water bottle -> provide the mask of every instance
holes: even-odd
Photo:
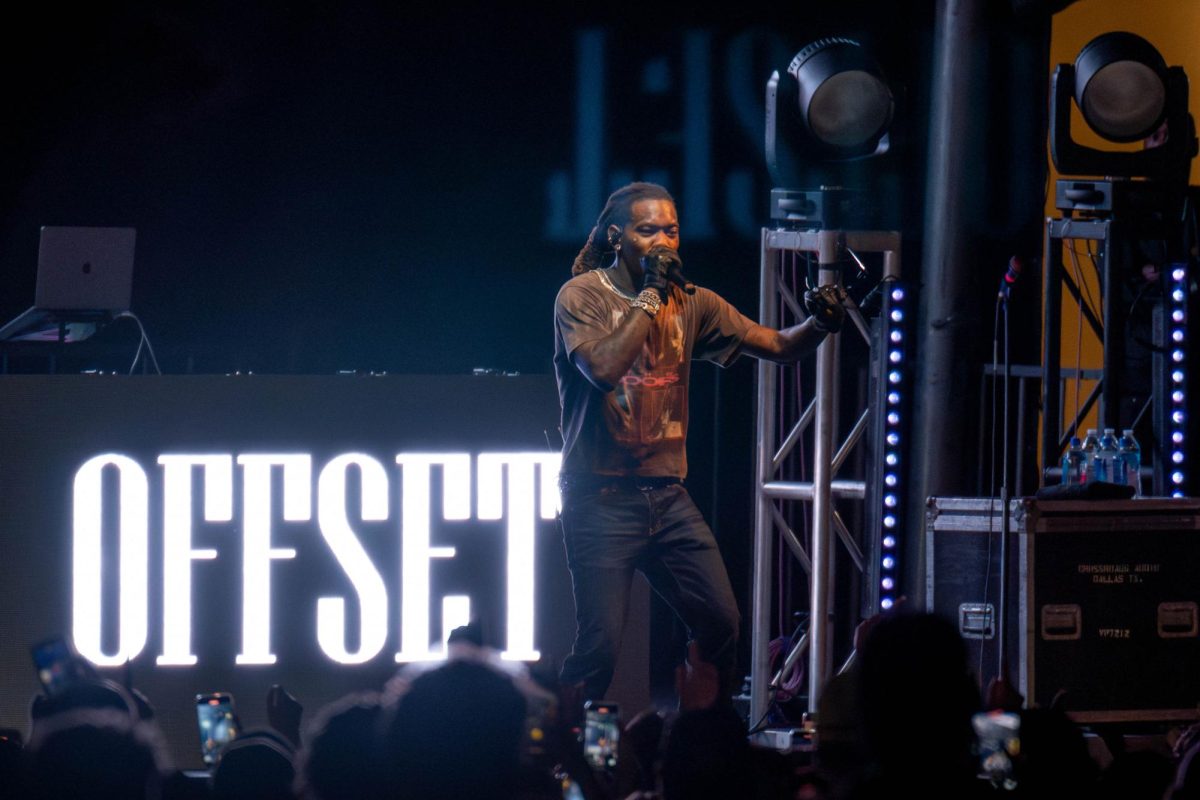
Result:
[[[1081,484],[1085,478],[1086,463],[1084,453],[1080,439],[1076,436],[1071,436],[1069,447],[1062,460],[1062,484],[1066,485]]]
[[[1124,467],[1124,460],[1121,456],[1121,452],[1117,445],[1117,432],[1111,428],[1104,428],[1104,434],[1100,439],[1100,448],[1097,452],[1100,459],[1104,464],[1105,480],[1111,483],[1120,483],[1123,487],[1127,482]]]
[[[1140,482],[1140,446],[1131,429],[1125,429],[1118,443],[1119,456],[1124,465],[1126,483],[1134,488],[1134,497],[1141,497]]]
[[[1118,457],[1118,449],[1114,428],[1105,428],[1103,434],[1099,440],[1096,458],[1098,464],[1096,480],[1114,483],[1124,483],[1124,477],[1123,470],[1119,471],[1118,467],[1123,467],[1123,462]]]
[[[1097,429],[1088,429],[1083,445],[1084,461],[1084,474],[1080,482],[1090,484],[1097,480],[1097,471],[1099,466],[1097,455],[1099,447]]]

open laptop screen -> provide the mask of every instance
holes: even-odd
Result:
[[[55,311],[71,310],[126,311],[130,305],[135,238],[134,228],[45,226],[41,229],[35,302],[36,309]]]

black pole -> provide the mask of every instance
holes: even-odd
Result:
[[[967,448],[963,447],[967,425],[961,398],[969,395],[971,339],[969,332],[975,325],[968,269],[969,239],[967,214],[978,199],[974,194],[979,178],[971,156],[978,151],[978,86],[982,85],[986,33],[984,0],[938,0],[936,12],[931,119],[929,134],[918,337],[919,348],[912,477],[913,492],[908,530],[922,531],[926,497],[962,493],[967,489]],[[920,536],[909,537],[905,551],[909,563],[924,565]]]

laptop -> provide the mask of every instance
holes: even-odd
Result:
[[[34,306],[0,328],[0,341],[78,341],[91,335],[99,324],[107,323],[117,314],[129,310],[136,231],[132,228],[43,226],[41,230]]]

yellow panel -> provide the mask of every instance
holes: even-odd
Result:
[[[1190,84],[1189,109],[1194,118],[1200,117],[1200,3],[1195,0],[1081,0],[1054,16],[1052,24],[1050,72],[1060,63],[1072,63],[1084,45],[1097,36],[1110,31],[1129,31],[1145,38],[1162,54],[1168,66],[1182,66],[1188,75]],[[1077,108],[1073,108],[1072,129],[1077,141],[1084,145],[1109,149],[1140,149],[1140,142],[1122,146],[1106,142],[1087,128]],[[1189,183],[1200,184],[1200,162],[1193,160]],[[1052,195],[1048,205],[1048,213],[1054,214]]]
[[[1072,64],[1084,45],[1097,36],[1110,31],[1128,31],[1144,37],[1162,54],[1168,66],[1182,66],[1190,81],[1189,109],[1194,118],[1200,118],[1200,2],[1196,0],[1080,0],[1053,17],[1048,80],[1059,63]],[[1093,369],[1102,367],[1102,347],[1084,321],[1081,338],[1077,303],[1064,290],[1061,323],[1062,331],[1061,366],[1064,371],[1076,368]],[[1102,139],[1088,128],[1072,103],[1072,134],[1080,144],[1107,149],[1137,150],[1142,144],[1116,145]],[[1080,276],[1090,291],[1097,317],[1099,296],[1095,271],[1088,257],[1086,243],[1080,240],[1075,243]],[[1064,426],[1073,415],[1077,401],[1075,381],[1068,381],[1063,392]],[[1060,216],[1054,205],[1054,191],[1047,192],[1045,212],[1048,217]],[[1191,165],[1190,184],[1200,185],[1200,162],[1198,158]],[[1081,381],[1078,402],[1082,403],[1094,385],[1092,381]],[[1068,274],[1075,272],[1070,255],[1064,244],[1063,265]],[[1083,428],[1097,426],[1097,416],[1095,410],[1082,423]],[[1050,161],[1047,142],[1047,159],[1050,170],[1050,188],[1059,177]]]

